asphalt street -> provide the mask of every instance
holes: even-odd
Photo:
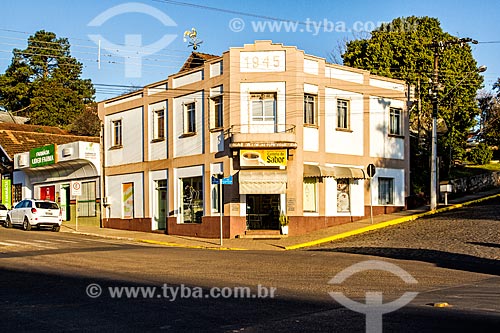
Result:
[[[500,326],[500,278],[498,274],[498,201],[490,201],[483,204],[415,222],[307,250],[295,251],[216,251],[175,248],[70,234],[0,228],[0,293],[1,331],[163,331],[251,332],[272,331],[282,332],[305,331],[365,332],[366,315],[350,310],[330,296],[329,292],[337,292],[361,304],[377,293],[383,294],[383,303],[398,302],[405,293],[414,292],[417,296],[407,305],[383,315],[383,331],[436,332],[494,331]],[[400,268],[417,282],[411,283],[383,269],[386,265],[389,269]],[[331,283],[347,272],[349,276],[340,283]],[[249,288],[250,294],[236,295],[241,288]],[[448,302],[450,307],[439,308],[432,305]],[[364,270],[355,271],[360,264],[366,266]]]

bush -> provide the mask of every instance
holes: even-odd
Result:
[[[469,152],[468,160],[473,163],[478,165],[482,165],[489,164],[493,156],[493,153],[489,146],[483,143],[480,143]]]

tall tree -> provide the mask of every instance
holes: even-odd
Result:
[[[496,83],[493,85],[493,89],[496,91],[496,95],[492,93],[486,93],[482,95],[479,99],[479,103],[481,110],[481,136],[485,139],[486,143],[492,146],[500,147],[500,78],[498,78]]]
[[[95,91],[90,79],[80,79],[83,65],[70,55],[70,44],[66,38],[57,38],[54,33],[41,30],[28,38],[26,50],[14,49],[12,62],[4,74],[0,75],[0,108],[18,115],[29,117],[32,124],[55,126],[67,128],[83,111],[86,105],[93,102]]]
[[[413,133],[421,138],[411,141],[412,166],[418,165],[418,159],[426,166],[430,150],[429,132],[432,107],[431,94],[427,93],[432,86],[434,51],[428,46],[435,41],[456,41],[457,37],[452,36],[441,29],[439,20],[435,18],[410,16],[405,18],[397,18],[373,31],[370,38],[353,40],[347,43],[346,50],[342,55],[344,65],[365,69],[375,74],[405,80],[409,85],[420,86],[421,112],[414,107],[409,115]],[[476,99],[476,93],[482,86],[483,79],[477,71],[477,64],[473,56],[469,44],[452,46],[444,49],[439,53],[439,112],[438,116],[447,127],[447,132],[440,136],[438,145],[440,154],[449,167],[454,159],[460,158],[464,150],[465,136],[479,114],[479,110]],[[427,177],[425,169],[411,174]],[[418,180],[412,179],[412,182],[420,182],[426,186],[427,180],[422,179]],[[447,167],[442,170],[446,174]]]

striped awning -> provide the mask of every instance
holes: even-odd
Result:
[[[365,179],[365,175],[363,169],[350,167],[336,166],[329,167],[325,166],[313,165],[304,165],[304,178],[322,178],[329,177],[337,179]]]
[[[287,179],[287,174],[286,170],[241,170],[239,173],[239,184],[240,194],[282,194],[286,193]]]

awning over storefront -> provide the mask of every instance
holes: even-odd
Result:
[[[284,170],[241,170],[239,173],[239,188],[240,194],[282,194],[286,193],[287,177],[287,172]]]
[[[349,167],[335,166],[331,167],[315,165],[304,165],[304,178],[318,178],[331,177],[337,179],[365,179],[365,175],[363,169]]]

